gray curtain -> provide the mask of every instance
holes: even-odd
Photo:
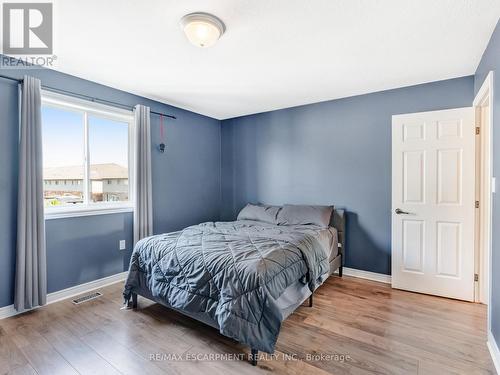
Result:
[[[18,196],[16,265],[14,307],[20,312],[37,306],[46,304],[46,288],[47,290],[45,235],[43,199],[41,111],[41,81],[32,77],[25,76],[20,91],[20,124],[19,157]]]
[[[151,159],[151,141],[150,118],[150,108],[142,105],[135,106],[135,162],[134,166],[135,176],[135,199],[134,222],[134,243],[145,237],[153,235],[152,197],[152,182]]]

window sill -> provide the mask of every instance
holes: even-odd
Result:
[[[120,207],[92,208],[86,208],[69,210],[52,210],[44,213],[45,220],[79,217],[100,215],[113,214],[132,212],[134,211],[134,208],[130,206],[118,206]]]

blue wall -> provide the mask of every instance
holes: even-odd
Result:
[[[500,78],[500,21],[496,27],[475,74],[475,93],[477,93],[489,71],[494,71],[494,81],[493,126],[493,174],[498,180],[500,176]],[[491,290],[492,294],[491,305],[491,328],[496,341],[500,345],[500,231],[497,229],[500,224],[500,195],[498,191],[499,186],[497,182],[497,193],[493,195],[492,251],[492,281]]]
[[[391,116],[395,114],[470,106],[480,81],[491,64],[498,66],[498,36],[493,39],[475,77],[466,77],[314,104],[220,121],[179,109],[61,73],[45,70],[30,70],[28,74],[40,77],[45,85],[132,105],[139,103],[151,106],[153,110],[174,114],[179,119],[166,122],[167,152],[163,155],[153,151],[153,190],[155,233],[177,230],[188,225],[210,220],[233,220],[241,207],[247,202],[333,204],[348,209],[348,242],[346,266],[381,273],[390,273],[391,207]],[[130,256],[132,239],[132,213],[47,220],[48,287],[51,292],[120,272],[126,268]],[[0,209],[0,307],[12,304],[15,254],[17,168],[17,87],[15,83],[0,79]],[[152,116],[153,143],[157,142],[159,131],[159,117]],[[128,251],[117,251],[119,239],[127,239]],[[26,72],[8,71],[11,75],[19,77]]]
[[[178,230],[191,224],[218,219],[220,211],[220,121],[71,76],[48,70],[35,70],[23,71],[9,70],[1,73],[17,77],[27,74],[39,77],[45,85],[130,105],[143,104],[150,106],[155,111],[176,115],[178,120],[166,120],[167,149],[164,155],[155,151],[152,158],[153,174],[154,233]],[[132,213],[50,220],[46,221],[47,243],[48,291],[52,292],[124,271],[128,265],[132,241]],[[18,119],[17,84],[0,78],[0,216],[0,307],[13,304],[16,225],[17,190],[17,153]],[[158,143],[159,131],[159,116],[152,115],[153,144]],[[127,251],[119,251],[117,242],[122,239],[127,240]]]
[[[273,204],[294,203],[317,204],[332,204],[348,209],[346,266],[386,274],[390,274],[391,220],[391,115],[396,114],[472,106],[474,78],[471,76],[460,78],[286,109],[222,121],[222,205],[221,216],[224,221],[233,219],[246,202],[260,202]]]

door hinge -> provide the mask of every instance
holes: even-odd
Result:
[[[474,274],[474,281],[477,282],[479,281],[479,275],[478,274]]]
[[[479,208],[479,201],[475,201],[475,208]]]
[[[475,130],[475,134],[478,135],[480,134],[480,127],[476,127]]]

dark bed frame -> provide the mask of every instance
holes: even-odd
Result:
[[[330,275],[331,275],[338,270],[338,276],[343,277],[343,266],[345,259],[344,255],[345,251],[345,210],[340,210],[334,209],[330,225],[331,226],[337,229],[338,237],[338,255],[330,261]],[[257,349],[251,348],[251,352],[249,356],[249,360],[252,365],[256,366],[258,361],[259,353]],[[138,305],[138,293],[132,293],[131,297],[131,301],[128,302],[128,306],[135,310]],[[309,297],[309,307],[313,307],[313,299],[314,291]],[[148,296],[143,296],[144,298],[148,298]],[[181,313],[183,311],[175,310]]]

